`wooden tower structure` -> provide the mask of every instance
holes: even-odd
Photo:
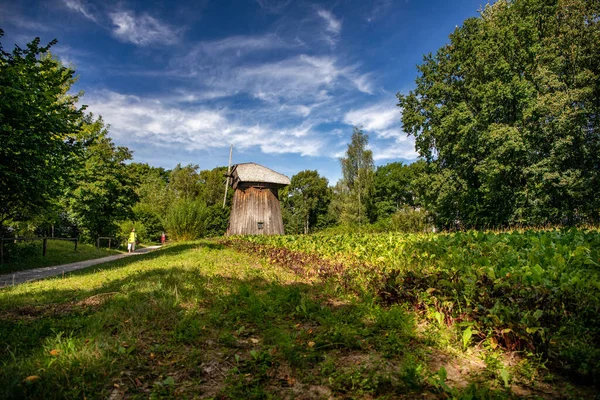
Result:
[[[234,190],[233,202],[227,231],[227,235],[269,235],[284,234],[284,228],[278,194],[279,189],[291,183],[288,177],[256,163],[243,163],[234,165],[231,171],[231,185]]]

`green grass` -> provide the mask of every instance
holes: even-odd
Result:
[[[29,242],[19,242],[15,245],[5,243],[5,250],[10,253],[7,257],[8,261],[0,265],[0,274],[31,269],[65,264],[119,254],[120,252],[115,250],[99,249],[92,245],[79,243],[76,250],[74,250],[74,243],[70,241],[48,240],[46,256],[42,256],[42,240]]]
[[[346,291],[334,280],[309,279],[272,264],[259,257],[235,251],[210,241],[175,244],[149,254],[124,259],[57,278],[7,288],[0,291],[0,398],[173,398],[263,399],[276,398],[434,398],[516,398],[523,394],[517,390],[554,390],[562,393],[566,386],[556,379],[549,387],[541,381],[548,378],[537,364],[506,366],[497,350],[462,351],[459,339],[444,327],[427,323],[402,305],[384,306],[375,298],[357,296]],[[515,387],[521,370],[526,370],[534,383]],[[566,393],[575,399],[582,392],[578,389]]]

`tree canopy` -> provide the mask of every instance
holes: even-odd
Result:
[[[398,94],[404,130],[415,137],[417,150],[430,164],[428,200],[441,226],[481,227],[515,224],[575,223],[585,221],[598,221],[600,206],[600,138],[598,113],[600,108],[600,2],[579,0],[501,0],[484,8],[480,17],[468,19],[450,35],[450,43],[439,49],[435,55],[427,55],[420,67],[415,89],[407,95]]]
[[[131,209],[138,199],[134,188],[138,183],[129,175],[125,162],[132,158],[132,152],[125,147],[115,145],[108,135],[108,131],[101,117],[95,120],[90,113],[84,119],[84,125],[81,133],[86,143],[83,153],[78,166],[74,173],[74,185],[66,197],[68,207],[74,218],[83,229],[83,233],[92,240],[99,236],[113,236],[117,230],[117,221],[131,216]]]
[[[288,193],[283,200],[283,206],[289,210],[290,216],[286,222],[291,226],[286,226],[287,231],[298,233],[309,233],[312,227],[322,228],[327,224],[323,217],[327,214],[328,206],[331,200],[331,195],[327,179],[319,175],[318,171],[314,170],[304,170],[293,176],[289,187],[285,193]]]
[[[360,127],[353,127],[353,133],[345,155],[340,160],[343,177],[342,181],[345,192],[341,215],[342,222],[346,224],[360,224],[369,222],[371,210],[373,187],[374,165],[372,151],[367,149],[368,141],[368,135],[364,133]]]
[[[68,93],[75,79],[73,70],[64,66],[49,54],[50,48],[57,43],[55,39],[46,46],[40,47],[40,39],[36,38],[23,49],[17,46],[12,52],[6,52],[0,43],[0,185],[0,222],[34,216],[46,210],[55,202],[65,186],[81,146],[77,135],[80,129],[84,106],[77,106],[79,96]],[[0,29],[0,38],[4,35]]]

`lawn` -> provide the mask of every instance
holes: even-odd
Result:
[[[349,291],[333,279],[297,274],[256,255],[243,253],[211,241],[175,244],[148,254],[82,270],[64,277],[0,289],[0,398],[156,398],[160,397],[238,399],[289,398],[515,398],[524,396],[590,398],[594,390],[567,381],[545,369],[543,362],[493,348],[473,347],[464,349],[454,331],[441,324],[432,324],[411,309],[401,305],[386,306],[376,298]]]
[[[76,250],[74,248],[74,243],[70,241],[53,240],[49,239],[47,242],[47,252],[45,258],[42,254],[42,241],[20,242],[15,245],[5,243],[5,249],[8,254],[10,245],[10,253],[11,257],[7,257],[8,261],[0,265],[0,274],[31,269],[36,268],[54,266],[119,254],[119,251],[101,248],[99,249],[92,245],[79,243]]]

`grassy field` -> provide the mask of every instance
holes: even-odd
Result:
[[[521,398],[594,398],[594,389],[571,382],[546,369],[543,360],[489,346],[463,346],[462,338],[444,324],[435,324],[405,304],[386,305],[377,297],[347,289],[333,277],[311,276],[278,265],[256,255],[243,253],[211,241],[171,245],[154,253],[117,261],[58,278],[0,290],[0,398],[213,398],[217,399],[320,398]]]
[[[36,268],[53,266],[109,256],[120,253],[118,250],[98,249],[92,245],[79,243],[76,250],[74,250],[74,243],[70,241],[48,240],[46,257],[42,256],[42,240],[30,242],[19,242],[16,246],[11,248],[11,256],[6,263],[0,264],[0,274]]]

